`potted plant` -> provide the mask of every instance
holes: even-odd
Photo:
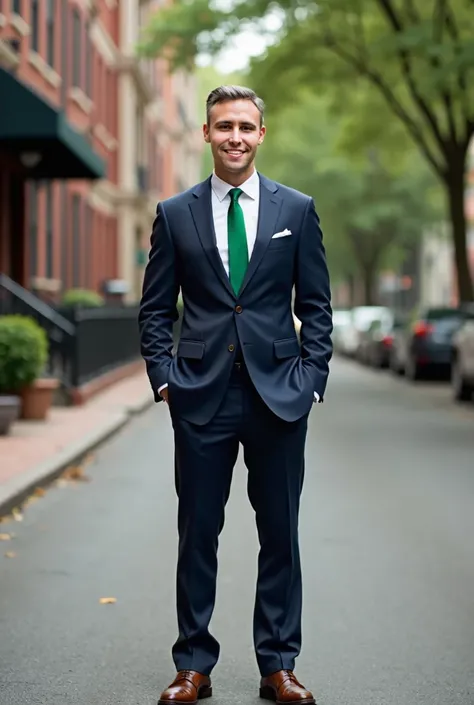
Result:
[[[21,417],[25,419],[41,420],[45,419],[51,405],[53,392],[57,385],[57,380],[51,379],[44,379],[40,377],[47,360],[48,350],[48,340],[45,332],[35,320],[29,317],[20,315],[7,315],[0,317],[0,393],[3,397],[3,407],[7,406],[5,395],[16,398],[20,397],[21,403]]]

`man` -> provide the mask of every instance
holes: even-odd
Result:
[[[168,404],[174,431],[179,543],[177,575],[177,606],[179,635],[171,653],[178,673],[172,684],[161,694],[159,705],[176,702],[191,704],[212,694],[210,675],[219,657],[219,645],[208,629],[215,602],[218,537],[224,525],[224,513],[240,442],[248,472],[248,495],[255,513],[260,544],[259,567],[254,616],[254,644],[261,677],[260,696],[281,704],[311,705],[315,700],[292,673],[300,649],[302,592],[298,539],[298,512],[304,472],[304,450],[308,418],[313,402],[323,400],[331,355],[332,316],[328,273],[318,217],[311,198],[266,178],[255,171],[255,154],[265,135],[262,101],[250,89],[225,85],[212,91],[207,100],[207,121],[202,130],[214,158],[214,173],[201,184],[158,205],[151,240],[151,251],[145,274],[139,318],[142,350],[156,402],[163,398]],[[180,288],[184,305],[181,334],[175,357],[172,353],[172,327]],[[293,287],[295,313],[302,323],[299,343],[292,314]]]

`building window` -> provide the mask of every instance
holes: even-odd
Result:
[[[85,278],[84,285],[91,289],[93,286],[92,265],[93,239],[92,230],[93,232],[93,211],[91,206],[87,203],[85,207],[85,228],[84,232],[85,252],[85,259],[84,263],[85,269]]]
[[[34,52],[39,52],[39,0],[31,0],[31,47]]]
[[[12,3],[12,12],[20,16],[22,15],[21,2],[21,0],[13,0]]]
[[[38,182],[34,181],[29,182],[28,201],[28,221],[29,243],[29,276],[33,277],[37,276],[38,260]]]
[[[55,33],[54,29],[55,19],[55,14],[56,0],[47,0],[47,61],[50,66],[54,68],[55,52]]]
[[[53,240],[53,194],[53,190],[51,181],[46,182],[46,278],[53,278],[53,249],[54,245]]]
[[[81,87],[81,54],[82,56],[81,47],[81,18],[78,10],[74,8],[73,13],[73,73],[72,80],[73,86]]]
[[[93,97],[92,77],[93,79],[92,71],[93,51],[93,47],[90,36],[90,23],[88,22],[86,26],[86,44],[87,48],[86,57],[86,77],[85,90],[87,95],[91,98]]]
[[[80,286],[81,266],[80,267],[81,257],[81,199],[79,195],[75,194],[72,198],[72,234],[73,238],[72,249],[72,264],[73,268],[72,277],[72,286],[76,287]]]

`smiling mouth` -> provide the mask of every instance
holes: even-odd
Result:
[[[232,156],[236,156],[237,157],[243,155],[245,152],[241,150],[224,150],[225,152],[226,153]]]

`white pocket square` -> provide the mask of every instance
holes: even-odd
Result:
[[[272,239],[280,238],[283,237],[291,235],[292,233],[290,230],[286,229],[282,231],[274,234],[272,237]]]

